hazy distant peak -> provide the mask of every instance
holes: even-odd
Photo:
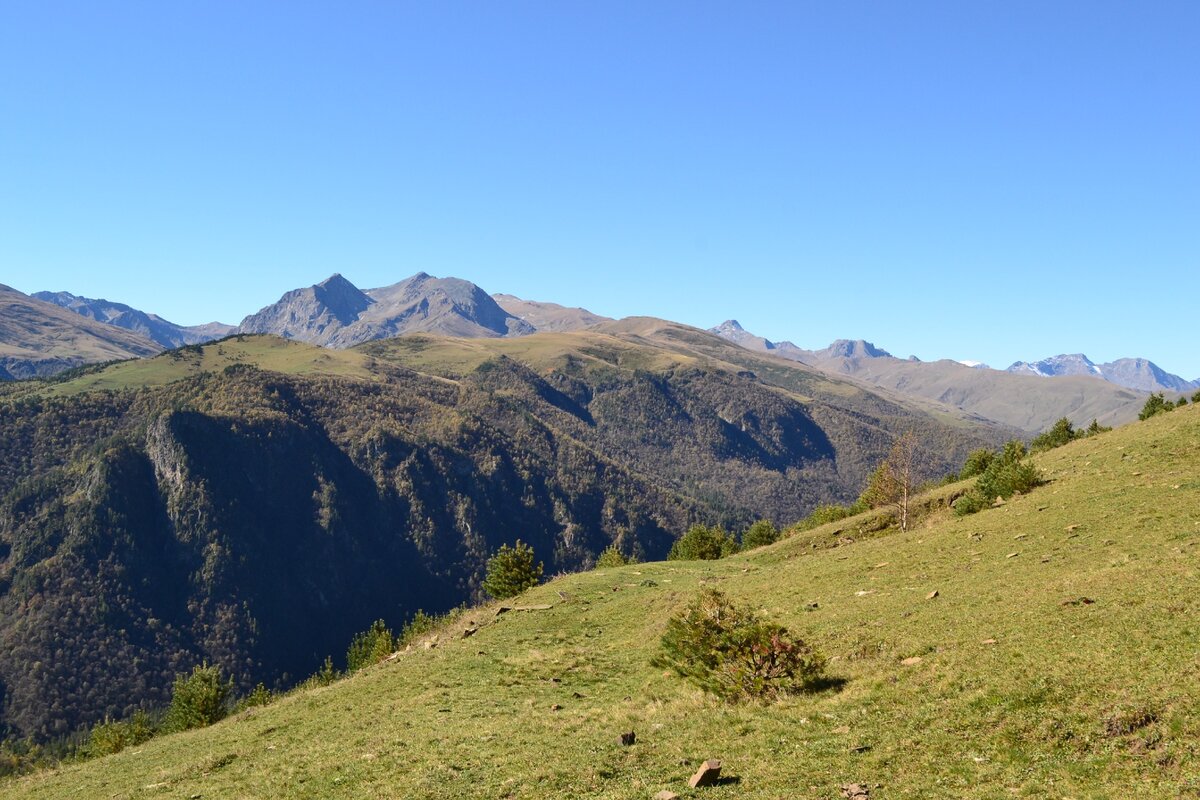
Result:
[[[36,299],[53,304],[84,317],[141,334],[165,348],[173,348],[188,344],[197,344],[226,335],[234,329],[221,323],[210,323],[199,326],[181,326],[152,313],[145,312],[122,303],[107,300],[78,296],[66,291],[51,292],[43,291],[31,295]]]
[[[816,355],[825,358],[835,358],[839,357],[852,358],[868,358],[893,357],[890,353],[876,346],[872,343],[862,339],[852,340],[840,339],[835,341],[822,351],[817,351]]]
[[[1043,377],[1053,377],[1065,375],[1091,375],[1127,388],[1145,391],[1173,391],[1186,392],[1200,387],[1200,381],[1188,381],[1176,375],[1167,372],[1146,358],[1124,358],[1098,365],[1081,353],[1054,356],[1035,362],[1016,362],[1008,368],[1009,372],[1037,375]]]
[[[743,332],[745,330],[739,322],[733,318],[722,323],[712,330],[715,331]]]
[[[1035,362],[1017,362],[1010,366],[1007,371],[1025,374],[1031,374],[1046,377],[1065,375],[1094,375],[1102,378],[1102,372],[1087,356],[1081,353],[1058,355]]]

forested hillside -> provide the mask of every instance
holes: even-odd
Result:
[[[822,502],[851,500],[899,431],[913,429],[922,435],[929,475],[955,467],[971,448],[996,441],[999,432],[939,418],[818,377],[789,372],[794,385],[630,334],[556,334],[490,341],[409,337],[339,353],[268,337],[242,337],[91,371],[61,382],[8,384],[0,395],[0,680],[7,733],[42,738],[64,735],[83,723],[164,704],[174,674],[205,659],[218,664],[245,689],[258,681],[285,685],[312,672],[327,654],[340,655],[351,634],[380,616],[399,623],[420,608],[440,611],[476,596],[486,556],[518,537],[533,545],[548,574],[585,568],[609,543],[644,559],[664,558],[674,538],[696,520],[740,527],[761,516],[788,523]]]

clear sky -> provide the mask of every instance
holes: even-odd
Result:
[[[49,289],[119,300],[185,324],[238,320],[291,289],[340,272],[362,288],[392,283],[420,270],[470,279],[488,290],[589,308],[610,316],[649,314],[707,327],[733,316],[755,333],[815,348],[835,338],[867,338],[901,356],[984,360],[995,366],[1080,350],[1099,361],[1140,354],[1189,379],[1200,377],[1200,2],[1178,2],[667,2],[254,2],[9,0],[0,4],[0,281],[27,292]]]

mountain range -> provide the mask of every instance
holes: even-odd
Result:
[[[1017,362],[1007,368],[1008,372],[1049,377],[1072,375],[1094,376],[1125,387],[1144,391],[1157,392],[1163,391],[1186,392],[1200,388],[1200,379],[1189,381],[1165,371],[1149,360],[1142,358],[1122,358],[1108,363],[1096,364],[1083,354],[1070,354],[1050,357],[1036,362]]]
[[[709,331],[745,348],[789,359],[907,396],[939,402],[1031,432],[1043,430],[1063,415],[1079,426],[1088,424],[1093,418],[1106,425],[1122,424],[1135,418],[1147,391],[1186,391],[1200,383],[1186,381],[1165,372],[1145,359],[1123,359],[1110,365],[1081,369],[1076,357],[1062,357],[1039,362],[1043,371],[1013,367],[1005,371],[991,369],[979,363],[944,360],[926,362],[913,357],[901,359],[865,340],[838,340],[822,350],[806,350],[788,342],[774,342],[746,331],[736,320],[729,320]]]
[[[663,558],[679,533],[697,521],[739,529],[761,516],[787,524],[821,504],[852,502],[899,434],[912,430],[921,442],[922,478],[939,478],[958,467],[969,452],[1043,429],[1065,414],[1080,423],[1130,420],[1146,395],[1090,376],[1041,377],[898,358],[863,340],[840,340],[818,351],[756,337],[731,321],[713,333],[649,316],[611,321],[583,310],[489,294],[465,280],[420,275],[365,292],[340,275],[285,294],[219,341],[170,349],[149,336],[184,336],[186,329],[118,304],[57,294],[51,302],[0,288],[0,352],[8,378],[44,375],[91,361],[125,361],[84,367],[49,381],[4,381],[0,391],[0,734],[50,739],[97,720],[166,702],[175,673],[203,659],[221,665],[245,690],[260,681],[281,686],[311,671],[375,618],[407,619],[419,608],[441,611],[477,597],[488,554],[519,537],[534,546],[550,574],[585,568],[610,544],[641,559]],[[144,326],[144,335],[100,318]]]
[[[235,326],[216,323],[184,327],[124,304],[82,297],[66,292],[39,292],[30,297],[6,288],[10,302],[19,304],[26,319],[36,315],[45,324],[14,326],[20,315],[13,311],[0,337],[0,379],[44,376],[89,362],[145,356],[164,349],[214,340],[233,333],[268,333],[321,346],[344,349],[366,342],[414,333],[433,333],[469,338],[512,338],[539,332],[583,331],[612,321],[583,309],[489,293],[469,281],[419,273],[392,285],[362,290],[338,273],[310,287],[292,290]],[[774,342],[746,331],[736,320],[728,320],[710,331],[746,349],[797,362],[912,399],[948,406],[1031,433],[1042,430],[1063,414],[1076,423],[1125,423],[1136,416],[1141,391],[1186,392],[1200,387],[1200,381],[1188,381],[1166,372],[1147,359],[1133,358],[1097,365],[1081,355],[1055,357],[1034,363],[1018,362],[1002,372],[976,362],[922,361],[913,357],[901,359],[865,340],[838,340],[821,349],[805,349],[789,341]],[[117,335],[112,328],[124,329],[135,337]]]
[[[0,283],[0,380],[6,380],[46,377],[88,363],[151,356],[163,348],[146,336],[65,310],[57,305],[33,298]]]
[[[64,291],[56,292],[41,291],[33,294],[34,298],[57,305],[82,316],[132,331],[152,340],[165,349],[200,343],[223,337],[233,332],[236,327],[216,322],[195,326],[181,326],[164,319],[155,314],[144,312],[121,303],[111,302],[107,300],[82,297]]]

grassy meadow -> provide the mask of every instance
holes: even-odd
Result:
[[[1037,456],[1048,483],[1031,493],[964,519],[938,511],[909,531],[860,537],[857,517],[790,537],[772,546],[716,562],[658,562],[558,577],[517,599],[519,605],[549,604],[549,610],[472,609],[431,642],[326,687],[300,691],[202,730],[159,738],[112,756],[0,783],[0,798],[534,798],[557,797],[650,798],[665,788],[688,798],[837,798],[846,782],[868,784],[872,798],[1151,798],[1200,796],[1200,553],[1200,408],[1190,406]],[[770,705],[727,706],[650,664],[668,616],[683,606],[702,585],[713,585],[817,646],[829,659],[830,688]],[[692,791],[685,780],[708,757],[724,761],[724,784]],[[636,744],[623,748],[617,735],[635,730]]]

